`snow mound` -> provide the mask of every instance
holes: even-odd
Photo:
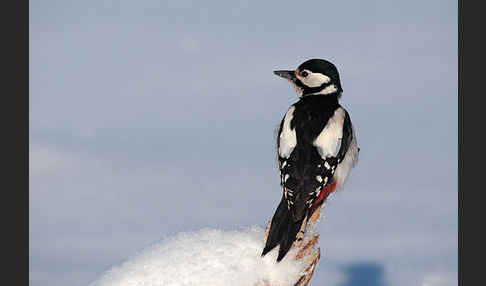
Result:
[[[90,284],[90,286],[147,286],[172,285],[176,286],[197,285],[210,285],[253,286],[265,279],[273,286],[279,285],[284,286],[294,284],[303,273],[305,267],[294,259],[297,250],[292,249],[281,262],[276,263],[278,246],[262,258],[260,255],[264,245],[265,230],[260,227],[253,227],[235,231],[225,231],[214,229],[203,229],[196,232],[180,233],[170,238],[165,239],[149,247],[119,266],[114,267],[108,271],[98,280]],[[306,236],[313,231],[306,231]]]

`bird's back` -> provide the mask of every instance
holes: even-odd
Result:
[[[284,133],[289,131],[284,129],[290,127],[290,130],[294,131],[296,140],[295,145],[289,154],[283,154],[280,151],[280,145],[288,144],[288,138],[279,136],[278,142],[279,150],[279,158],[281,169],[282,181],[283,187],[291,191],[290,205],[289,207],[294,221],[300,220],[305,217],[308,206],[308,201],[315,195],[314,191],[318,189],[323,184],[315,178],[321,176],[325,170],[324,162],[320,154],[318,149],[315,145],[315,141],[322,132],[330,118],[332,118],[335,112],[340,106],[336,98],[331,98],[317,95],[315,96],[308,96],[303,98],[293,105],[292,119],[290,121],[290,126],[285,126],[285,116],[280,127],[279,134]]]

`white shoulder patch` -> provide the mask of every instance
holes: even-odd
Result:
[[[284,118],[284,122],[282,128],[279,138],[279,148],[278,152],[281,157],[288,158],[295,147],[297,143],[296,130],[290,128],[290,123],[293,117],[293,113],[296,108],[292,105],[287,112]]]
[[[316,139],[314,140],[313,145],[317,148],[320,155],[324,160],[327,157],[333,156],[337,155],[340,149],[342,138],[343,132],[343,126],[345,115],[345,111],[341,107],[335,110],[333,115],[328,121],[326,125]]]

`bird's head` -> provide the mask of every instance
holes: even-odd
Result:
[[[299,97],[302,97],[313,94],[332,95],[339,97],[343,91],[341,85],[338,70],[331,62],[321,59],[310,59],[301,64],[296,70],[280,70],[274,71],[274,74],[289,80],[293,85]]]

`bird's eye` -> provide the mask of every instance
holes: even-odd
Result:
[[[308,72],[304,71],[301,71],[300,74],[300,76],[305,77],[309,76],[308,75]]]

